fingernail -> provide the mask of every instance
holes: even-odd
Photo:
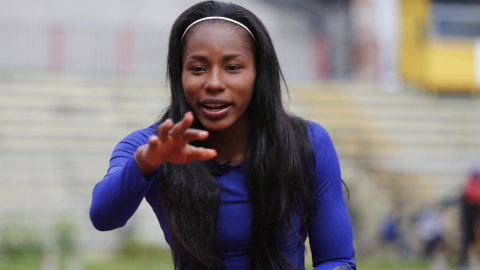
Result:
[[[214,155],[217,156],[217,151],[213,149]]]
[[[208,131],[201,131],[200,134],[200,136],[207,136],[208,135]]]
[[[194,114],[190,111],[186,113],[185,116],[188,116]]]

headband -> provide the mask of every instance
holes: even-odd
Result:
[[[256,41],[251,31],[243,24],[239,22],[229,18],[216,16],[213,16],[209,17],[205,17],[195,21],[188,26],[185,30],[181,38],[181,41],[183,41],[183,39],[188,30],[193,26],[198,23],[202,21],[216,19],[228,21],[236,24],[242,27],[247,31],[249,32],[249,33],[252,37],[254,41]]]

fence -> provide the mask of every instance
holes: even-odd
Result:
[[[0,72],[5,74],[12,73],[59,73],[106,76],[151,76],[164,79],[166,70],[166,58],[168,45],[169,31],[168,27],[155,27],[107,26],[85,25],[80,26],[62,25],[38,26],[0,26]],[[320,56],[318,48],[327,48],[313,37],[308,28],[301,32],[279,28],[270,31],[285,75],[289,79],[309,80],[313,78],[325,78],[327,52],[323,50]],[[320,64],[324,69],[317,69]]]
[[[5,73],[15,72],[30,73],[44,72],[63,73],[110,75],[120,75],[161,76],[165,74],[165,62],[167,49],[168,33],[160,29],[148,28],[116,27],[74,26],[52,25],[54,26],[0,26],[0,72]]]

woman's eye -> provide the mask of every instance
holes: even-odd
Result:
[[[191,68],[191,71],[196,72],[201,72],[205,71],[205,68],[204,68],[200,66],[195,66]]]
[[[237,65],[231,65],[227,67],[227,70],[232,71],[236,71],[241,69],[241,67]]]

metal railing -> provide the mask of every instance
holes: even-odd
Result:
[[[64,73],[110,75],[144,75],[165,76],[165,62],[167,49],[168,33],[161,29],[147,28],[117,27],[77,26],[51,25],[53,26],[0,26],[0,72],[5,73],[43,73],[47,72],[58,73]]]

